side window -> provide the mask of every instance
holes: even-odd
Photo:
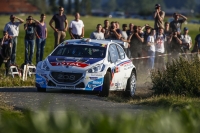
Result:
[[[117,61],[119,58],[118,51],[115,44],[111,44],[109,47],[109,49],[108,53],[109,51],[108,55],[109,53],[108,60],[109,61],[112,63],[118,62]]]
[[[119,46],[117,46],[118,51],[119,53],[119,57],[120,59],[124,59],[125,57],[125,53],[123,49]]]

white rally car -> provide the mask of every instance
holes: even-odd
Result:
[[[49,89],[59,89],[76,90],[95,91],[99,91],[101,96],[108,96],[110,91],[123,91],[130,95],[130,96],[134,96],[136,88],[136,69],[132,62],[126,55],[124,51],[120,41],[104,40],[80,39],[75,39],[73,40],[67,40],[62,43],[54,49],[52,53],[44,60],[37,64],[36,73],[36,86],[38,91],[45,91]]]

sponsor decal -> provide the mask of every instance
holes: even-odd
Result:
[[[97,79],[93,81],[91,81],[89,82],[85,89],[88,90],[92,90],[97,87],[101,86],[103,83],[103,78],[99,78],[101,79]]]
[[[65,61],[61,62],[51,62],[49,63],[53,66],[71,66],[82,67],[83,68],[88,66],[89,64],[84,63],[80,62],[68,62]]]
[[[99,78],[97,77],[90,77],[89,76],[90,80],[95,80]]]
[[[91,73],[91,76],[103,76],[103,74],[101,73]]]

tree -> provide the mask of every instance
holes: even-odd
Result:
[[[72,10],[71,12],[72,6],[72,1],[70,0],[68,0],[67,7],[67,14],[71,14]]]
[[[58,1],[59,6],[64,7],[64,0],[59,0],[59,3]]]
[[[91,0],[92,9],[101,9],[101,1],[99,0]]]
[[[116,10],[117,5],[116,0],[110,0],[108,1],[102,5],[102,9],[105,11],[110,12]]]
[[[75,9],[74,7],[75,11],[76,12],[80,12],[80,5],[79,0],[75,0],[74,3],[74,5]]]
[[[49,0],[49,2],[50,8],[52,13],[55,13],[58,9],[58,7],[56,5],[56,0]]]
[[[81,13],[84,14],[91,14],[91,0],[82,0],[81,5]]]

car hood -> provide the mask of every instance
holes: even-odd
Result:
[[[98,63],[102,63],[103,62],[103,58],[86,58],[74,57],[70,57],[54,56],[50,56],[46,59],[48,59],[49,65],[52,67],[50,68],[55,67],[56,67],[56,68],[60,66],[61,67],[65,66],[65,68],[80,69],[87,69],[93,66],[94,64],[100,62]]]

